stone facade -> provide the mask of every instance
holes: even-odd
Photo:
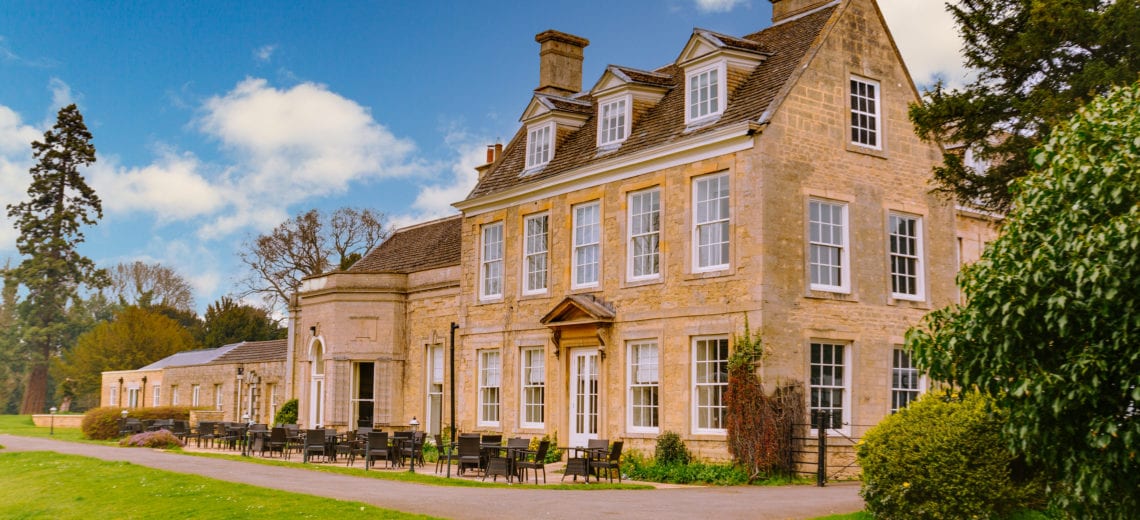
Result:
[[[350,270],[307,279],[292,311],[289,384],[301,401],[302,423],[346,428],[362,422],[399,430],[415,417],[433,433],[451,423],[460,430],[528,436],[556,434],[561,445],[585,444],[587,438],[624,439],[628,449],[651,451],[659,433],[674,430],[702,459],[727,459],[721,394],[732,340],[748,324],[762,335],[768,354],[759,370],[768,387],[795,382],[804,386],[809,408],[833,410],[840,418],[827,432],[844,453],[862,433],[922,389],[913,384],[898,388],[896,375],[912,370],[902,346],[904,332],[929,311],[959,300],[954,278],[961,262],[975,258],[994,232],[993,220],[934,196],[927,182],[942,150],[917,138],[905,112],[919,97],[873,0],[776,0],[779,19],[773,28],[742,38],[695,30],[677,63],[652,72],[611,66],[595,91],[570,95],[540,86],[523,116],[523,127],[505,149],[493,148],[472,195],[456,204],[461,216],[401,230]],[[724,114],[704,122],[689,122],[686,92],[693,72],[724,63]],[[630,95],[627,140],[616,145],[597,145],[599,99]],[[874,142],[852,142],[852,82],[874,86]],[[656,270],[639,277],[632,259],[644,221],[634,219],[653,192]],[[558,77],[563,85],[582,84],[546,67],[563,66],[578,75],[585,39],[556,32],[560,45],[579,45],[554,61],[541,59],[541,78]],[[536,166],[527,139],[539,125],[553,125],[550,162]],[[597,279],[577,284],[577,255],[597,254]],[[833,227],[840,244],[816,242],[824,209],[841,221]],[[821,252],[837,251],[836,283],[824,283]],[[446,359],[453,323],[457,328],[454,375]],[[723,249],[706,249],[709,230],[722,230]],[[703,199],[715,191],[728,211],[719,213]],[[578,224],[595,206],[597,228]],[[545,216],[544,233],[530,226]],[[583,237],[596,228],[596,245]],[[709,228],[712,213],[725,219]],[[454,396],[455,418],[446,403]]]
[[[184,406],[221,412],[222,420],[240,422],[246,418],[255,423],[270,423],[280,406],[289,398],[284,385],[286,379],[285,340],[246,342],[209,349],[179,353],[137,370],[103,372],[102,379],[101,405],[134,408],[162,406]]]

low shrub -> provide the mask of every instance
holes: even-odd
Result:
[[[955,398],[931,393],[884,420],[866,434],[858,449],[858,459],[863,471],[862,495],[875,518],[886,519],[929,518],[934,519],[983,518],[1003,517],[1026,506],[1035,506],[1044,495],[1043,486],[1026,480],[1019,464],[999,436],[1005,415],[983,396],[976,394]]]
[[[164,429],[140,433],[133,435],[120,441],[120,446],[131,447],[140,447],[168,449],[178,447],[183,447],[184,443],[169,431]]]
[[[297,399],[290,399],[283,404],[279,409],[274,418],[274,424],[296,424],[298,421],[298,416],[299,404]]]
[[[666,431],[658,435],[655,452],[655,462],[659,465],[665,466],[673,464],[687,464],[692,460],[692,456],[678,433],[671,431]]]
[[[81,430],[86,438],[94,440],[106,440],[118,438],[121,424],[121,412],[125,409],[118,407],[102,407],[87,411],[81,424]],[[165,419],[188,420],[191,408],[187,407],[164,406],[160,407],[127,409],[129,417],[142,420]]]
[[[718,464],[694,462],[683,463],[673,462],[662,464],[643,456],[636,452],[628,452],[622,456],[622,471],[630,479],[643,481],[682,484],[740,485],[748,482],[748,474],[732,464],[726,463]]]
[[[544,440],[550,441],[545,460],[546,463],[552,463],[560,461],[562,457],[562,450],[558,449],[557,431],[555,430],[549,435],[545,435],[540,438],[536,437],[532,438],[529,448],[531,450],[537,450],[540,442]]]

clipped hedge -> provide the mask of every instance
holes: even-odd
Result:
[[[283,404],[279,409],[274,418],[274,424],[296,424],[298,420],[299,404],[297,399],[290,399]]]
[[[121,424],[121,412],[125,409],[120,407],[101,407],[87,411],[81,425],[81,430],[86,438],[94,440],[106,440],[118,438]],[[159,407],[127,409],[129,417],[142,420],[169,419],[188,421],[191,408],[187,407],[164,406]]]
[[[1044,494],[1041,486],[1017,481],[1014,476],[1018,463],[1000,436],[1005,413],[995,409],[987,398],[976,393],[957,398],[931,393],[887,418],[867,433],[858,448],[858,459],[863,471],[862,495],[869,511],[878,519],[938,519],[1001,518],[1016,510],[1035,505]]]
[[[678,433],[671,431],[666,431],[658,435],[655,450],[655,461],[657,465],[687,464],[692,460],[692,456],[684,442]]]

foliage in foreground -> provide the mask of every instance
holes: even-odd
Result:
[[[1013,181],[1032,171],[1032,149],[1094,96],[1105,94],[1115,85],[1123,86],[1135,81],[1140,67],[1140,4],[1134,0],[1118,1],[1086,0],[959,0],[945,3],[963,37],[965,66],[977,72],[976,78],[962,88],[947,90],[940,83],[925,95],[923,102],[910,105],[910,117],[921,138],[944,143],[957,143],[974,152],[974,156],[989,164],[985,171],[975,171],[956,150],[946,152],[933,175],[940,191],[952,193],[960,202],[999,211],[1007,210],[1013,198],[1010,189]]]
[[[81,425],[81,430],[88,439],[103,440],[118,438],[121,424],[121,412],[125,409],[118,407],[102,407],[87,411]],[[186,407],[165,406],[148,408],[128,409],[129,417],[141,420],[158,419],[165,419],[188,420],[190,408]]]
[[[870,512],[878,519],[945,519],[1002,517],[1029,504],[1033,497],[1041,497],[1041,487],[1020,483],[1014,476],[1015,458],[1006,447],[999,434],[1005,417],[980,394],[970,394],[958,400],[931,393],[885,419],[867,433],[858,448],[858,459],[863,471],[862,495]]]
[[[639,481],[684,484],[740,485],[749,482],[749,474],[732,464],[713,464],[697,462],[682,463],[678,462],[661,463],[646,458],[633,451],[623,454],[621,471],[630,479]]]
[[[0,502],[0,517],[32,519],[147,518],[193,518],[197,519],[268,518],[408,519],[429,517],[382,509],[358,502],[341,501],[222,481],[197,476],[152,469],[121,462],[107,462],[89,458],[42,452],[21,452],[17,453],[0,453],[0,489],[4,489],[4,500]]]
[[[1032,158],[1038,170],[1016,185],[1017,196],[1001,237],[987,248],[981,260],[965,270],[960,279],[967,304],[930,313],[921,327],[908,332],[907,343],[933,378],[994,395],[1009,417],[1004,430],[1006,442],[1032,464],[1046,469],[1050,481],[1060,483],[1049,492],[1055,507],[1078,517],[1133,518],[1140,507],[1140,353],[1137,340],[1140,336],[1140,83],[1096,100],[1054,134]]]
[[[778,475],[792,475],[795,469],[795,423],[804,416],[804,397],[801,385],[793,383],[780,386],[773,395],[767,394],[757,372],[757,366],[762,360],[765,353],[759,333],[752,334],[746,317],[743,336],[734,337],[734,352],[728,361],[728,386],[725,394],[728,449],[738,466],[746,470],[749,484],[757,478]]]

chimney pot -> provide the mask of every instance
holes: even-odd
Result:
[[[496,158],[495,147],[492,145],[488,145],[486,152],[486,163],[493,163]]]
[[[535,35],[535,41],[540,44],[540,83],[535,92],[566,96],[582,91],[582,65],[584,57],[584,48],[589,45],[589,40],[573,35],[553,30],[548,30]]]

